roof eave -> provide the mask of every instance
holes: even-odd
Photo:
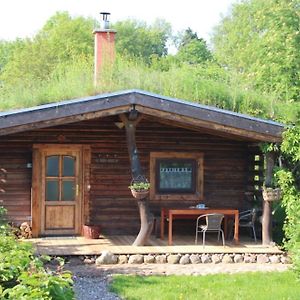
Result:
[[[245,115],[219,109],[153,94],[137,90],[126,91],[67,101],[39,106],[34,108],[5,113],[0,114],[0,135],[4,135],[34,129],[47,127],[117,114],[128,112],[134,106],[138,107],[142,113],[151,114],[183,122],[190,122],[196,126],[207,126],[219,130],[228,131],[238,135],[244,135],[245,137],[254,136],[259,140],[280,142],[284,127],[282,124],[271,121],[255,118]]]

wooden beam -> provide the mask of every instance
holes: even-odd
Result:
[[[135,106],[138,111],[147,115],[154,116],[164,119],[170,120],[179,124],[184,124],[198,128],[203,128],[218,132],[218,131],[227,134],[233,135],[239,137],[245,137],[250,139],[254,141],[280,142],[282,137],[278,136],[272,136],[268,134],[260,133],[254,131],[241,129],[227,126],[216,123],[213,122],[213,118],[209,121],[205,121],[198,119],[187,117],[182,115],[150,108],[138,105]]]
[[[194,103],[188,103],[173,99],[155,97],[145,94],[136,94],[136,109],[140,111],[137,106],[145,107],[163,112],[166,112],[184,117],[188,117],[197,120],[221,125],[227,128],[233,128],[256,133],[276,138],[281,140],[281,136],[284,129],[280,124],[273,123],[270,121],[266,121],[248,116],[212,107],[199,106]]]
[[[263,206],[262,227],[262,244],[264,245],[268,245],[272,244],[272,212],[271,202],[263,200]],[[268,152],[265,154],[266,164],[266,168],[265,183],[266,187],[270,187],[271,185],[273,175],[273,171],[275,163],[275,153],[273,152]]]
[[[192,131],[200,133],[205,134],[216,136],[223,138],[239,141],[249,142],[249,138],[243,136],[239,136],[214,130],[208,128],[200,127],[183,123],[181,123],[171,120],[159,118],[152,116],[148,115],[144,115],[144,119],[146,119],[153,122],[158,122],[162,124],[189,130]]]
[[[33,237],[38,237],[40,234],[41,228],[40,223],[41,209],[40,205],[41,201],[40,199],[41,191],[41,180],[42,176],[41,171],[42,170],[41,163],[41,154],[39,148],[34,147],[33,150],[33,157],[32,164],[33,168],[32,173],[32,201],[31,205],[32,223],[31,222],[32,229],[32,233]]]
[[[28,123],[0,129],[0,136],[21,132],[32,130],[49,127],[67,124],[72,123],[104,117],[121,114],[129,111],[131,106],[125,106],[121,107],[117,107],[105,110],[76,115],[62,117],[56,119],[51,116],[46,120],[39,121],[33,118],[30,121],[26,120]]]

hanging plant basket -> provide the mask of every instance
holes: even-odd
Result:
[[[149,195],[149,191],[150,185],[147,179],[143,176],[138,176],[137,178],[133,179],[130,186],[129,187],[134,198],[141,200],[145,198]]]
[[[131,194],[132,192],[133,197],[139,200],[141,200],[145,198],[149,195],[149,190],[138,191],[133,189],[131,189]]]
[[[262,193],[264,201],[279,201],[281,199],[282,193],[280,188],[263,188],[263,192]]]

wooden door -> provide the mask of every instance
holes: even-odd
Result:
[[[81,193],[82,189],[81,168],[81,153],[80,149],[72,146],[67,147],[44,149],[41,153],[41,205],[41,235],[72,235],[80,233],[81,223]]]

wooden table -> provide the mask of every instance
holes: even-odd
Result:
[[[164,239],[164,226],[166,218],[168,218],[169,222],[168,241],[168,245],[172,245],[173,233],[173,219],[185,218],[189,216],[199,216],[204,214],[217,213],[224,214],[225,218],[224,219],[225,223],[224,226],[224,230],[226,233],[227,221],[226,216],[234,216],[234,241],[237,245],[239,242],[239,212],[237,209],[217,208],[208,208],[204,209],[188,208],[185,209],[181,208],[177,209],[169,208],[161,208],[161,239]]]

